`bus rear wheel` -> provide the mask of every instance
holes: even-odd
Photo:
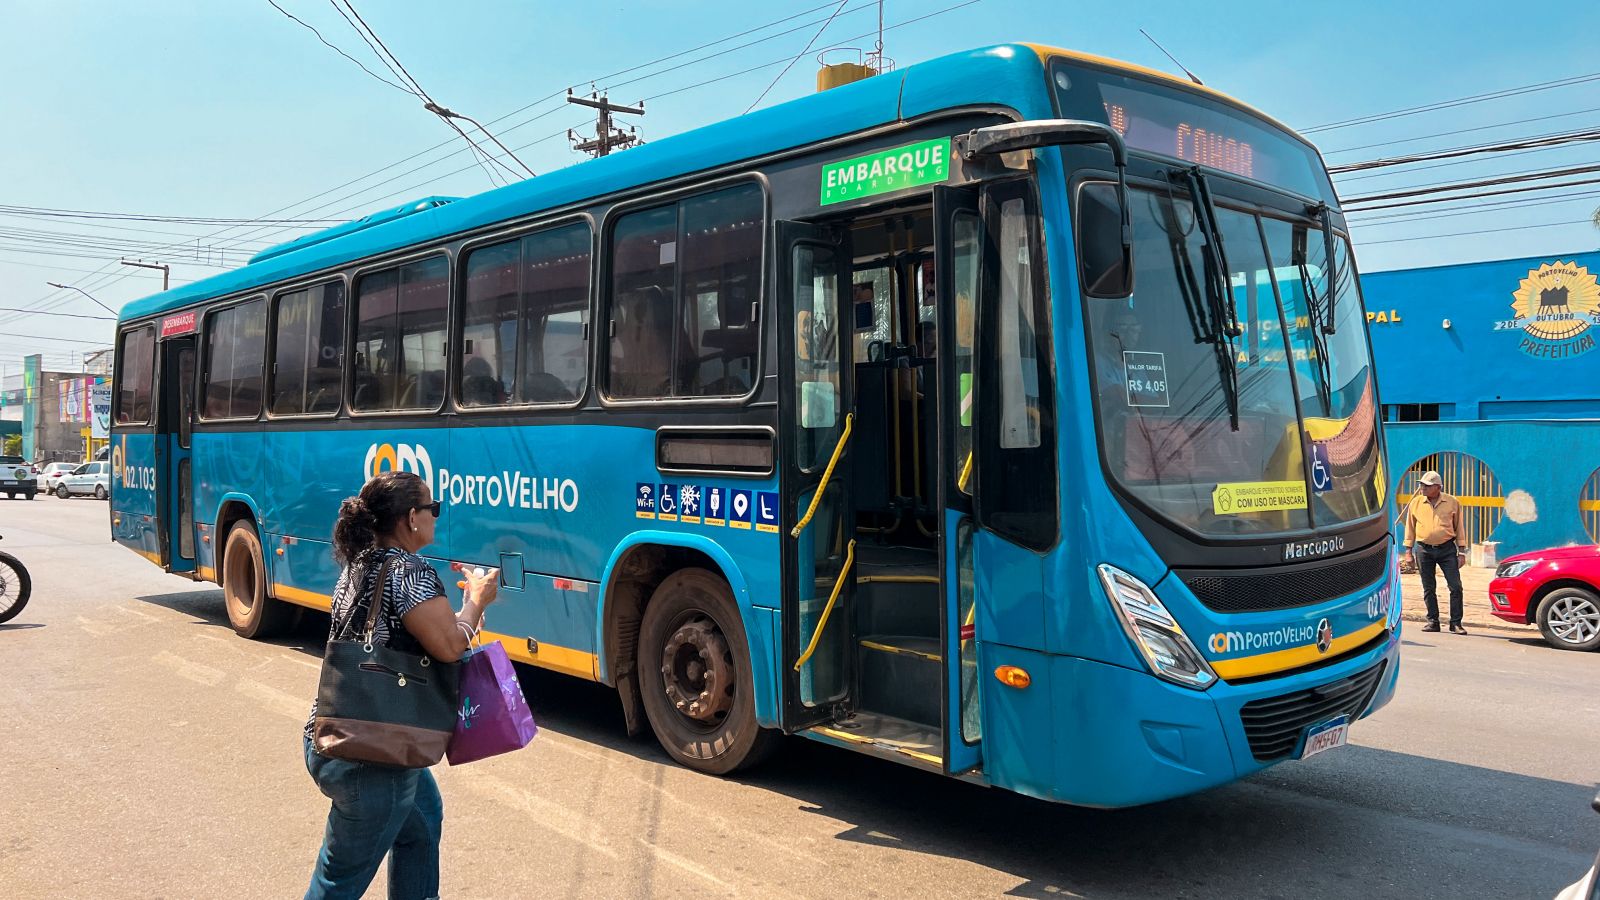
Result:
[[[228,534],[224,549],[221,579],[227,613],[230,623],[238,635],[250,639],[261,639],[282,633],[293,619],[293,608],[270,597],[267,590],[262,546],[253,524],[248,521],[234,523]]]
[[[643,615],[638,650],[641,692],[646,714],[660,743],[675,760],[689,768],[719,776],[760,762],[775,749],[782,736],[756,724],[749,648],[736,604],[726,582],[711,571],[692,567],[670,575],[653,593]]]

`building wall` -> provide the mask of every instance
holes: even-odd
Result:
[[[1490,539],[1499,542],[1499,556],[1551,546],[1600,541],[1585,525],[1579,499],[1600,464],[1600,264],[1600,253],[1589,252],[1367,274],[1362,283],[1385,415],[1392,487],[1398,496],[1414,490],[1406,473],[1411,464],[1433,453],[1452,451],[1476,456],[1494,472],[1505,506]],[[1421,411],[1439,421],[1393,421],[1400,407],[1416,404],[1438,405]]]
[[[1391,423],[1385,427],[1391,471],[1391,488],[1397,496],[1411,493],[1415,488],[1405,476],[1407,466],[1425,456],[1442,451],[1468,452],[1492,468],[1506,501],[1504,513],[1489,539],[1498,542],[1498,556],[1576,543],[1593,543],[1600,539],[1587,530],[1578,504],[1585,485],[1600,466],[1600,420],[1556,421],[1494,421]]]
[[[1600,418],[1600,286],[1600,251],[1377,273],[1362,276],[1362,284],[1384,405],[1440,404],[1439,419]],[[1552,305],[1564,297],[1566,306]]]

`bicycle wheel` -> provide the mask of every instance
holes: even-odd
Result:
[[[26,605],[31,593],[31,577],[20,561],[6,553],[0,552],[0,623],[6,622],[18,615]]]

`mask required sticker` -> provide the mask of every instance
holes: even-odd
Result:
[[[1307,506],[1306,487],[1302,481],[1264,481],[1256,482],[1219,483],[1212,493],[1214,513],[1218,515],[1239,515],[1282,510],[1302,509]]]

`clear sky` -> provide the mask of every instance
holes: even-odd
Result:
[[[348,218],[427,194],[468,195],[492,186],[461,141],[411,97],[363,72],[263,0],[21,3],[0,1],[0,205],[214,218]],[[1040,41],[1173,70],[1137,29],[1146,28],[1203,80],[1299,128],[1599,72],[1600,4],[1592,0],[1434,3],[1148,2],[1076,3],[1063,0],[974,0],[927,0],[885,0],[886,53],[903,66],[952,51],[1008,40]],[[567,146],[566,128],[593,125],[588,111],[543,98],[597,80],[619,103],[648,99],[640,133],[652,140],[743,113],[806,45],[836,4],[817,0],[759,3],[707,0],[565,3],[468,0],[454,4],[353,0],[368,24],[437,101],[486,123],[538,173],[584,160]],[[203,277],[302,231],[146,222],[39,218],[0,213],[0,305],[93,315],[104,311],[79,295],[49,289],[45,282],[78,283],[112,308],[159,289],[159,275],[116,265],[120,254],[170,262],[175,283]],[[1564,201],[1468,211],[1467,204],[1419,207],[1412,218],[1355,217],[1358,261],[1365,271],[1595,249],[1600,232],[1585,222],[1600,200],[1600,185],[1504,198]],[[1573,85],[1310,133],[1331,164],[1600,127],[1600,78]],[[1600,144],[1590,143],[1424,169],[1401,167],[1339,180],[1345,198],[1432,183],[1595,163]],[[0,372],[15,373],[22,354],[43,349],[49,367],[74,368],[78,354],[110,339],[111,322],[0,311]],[[817,51],[834,46],[869,47],[878,21],[873,0],[850,0],[820,38],[766,94],[763,107],[813,91]],[[329,0],[276,0],[369,68],[390,77]],[[613,78],[613,73],[753,29],[747,36]]]

